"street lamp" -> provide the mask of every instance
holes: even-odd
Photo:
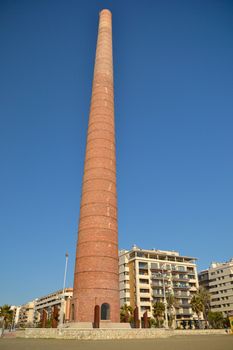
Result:
[[[165,305],[165,327],[167,330],[168,326],[168,321],[167,306],[167,302],[165,288],[165,280],[164,269],[164,265],[161,266],[162,273],[163,289],[164,307]]]
[[[66,277],[67,272],[68,258],[68,254],[66,251],[65,258],[66,258],[65,263],[64,279],[63,282],[63,289],[61,298],[61,302],[60,317],[60,326],[64,325],[63,324],[64,315],[65,293]]]

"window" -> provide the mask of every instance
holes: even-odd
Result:
[[[123,298],[124,302],[126,303],[130,301],[130,298],[126,297],[128,298]]]
[[[144,262],[139,262],[139,268],[143,268],[142,269],[144,268],[147,269],[148,268],[148,264]]]
[[[139,279],[139,283],[145,284],[149,284],[149,280],[147,279]]]
[[[151,269],[158,269],[159,268],[159,264],[157,263],[151,263]]]
[[[179,266],[177,267],[179,271],[185,271],[185,267],[183,266]]]
[[[150,311],[150,306],[141,306],[141,311]]]
[[[110,318],[110,305],[107,303],[105,303],[101,305],[101,320],[109,320]]]
[[[141,297],[140,300],[142,302],[150,302],[150,298],[145,298]]]

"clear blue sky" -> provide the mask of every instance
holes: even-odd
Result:
[[[0,211],[1,259],[0,303],[19,304],[53,291],[62,288],[66,249],[70,254],[67,286],[72,286],[80,195],[89,107],[97,32],[98,13],[103,8],[112,9],[113,24],[118,183],[119,224],[119,247],[130,248],[134,243],[141,247],[178,250],[182,254],[198,257],[198,269],[207,268],[211,261],[225,261],[233,256],[233,31],[233,2],[222,0],[175,0],[117,0],[113,1],[81,0],[0,0],[0,116],[1,120],[0,135]]]

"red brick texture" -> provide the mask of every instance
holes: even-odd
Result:
[[[117,216],[116,169],[115,144],[114,111],[113,73],[112,52],[112,23],[111,12],[107,10],[101,10],[100,15],[94,73],[88,130],[87,139],[81,202],[74,282],[74,293],[72,302],[74,306],[74,322],[94,322],[94,307],[107,302],[110,306],[110,321],[119,323],[119,293],[118,270],[118,239]]]

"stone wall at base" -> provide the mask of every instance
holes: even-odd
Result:
[[[15,332],[15,336],[18,338],[25,338],[26,337],[25,334],[25,329],[17,329]]]
[[[25,338],[45,338],[68,339],[90,340],[123,339],[131,339],[162,338],[166,338],[171,336],[198,335],[215,335],[226,334],[225,329],[215,330],[179,330],[151,329],[94,329],[90,330],[84,329],[76,329],[66,328],[62,329],[42,328],[29,328],[25,330]]]

